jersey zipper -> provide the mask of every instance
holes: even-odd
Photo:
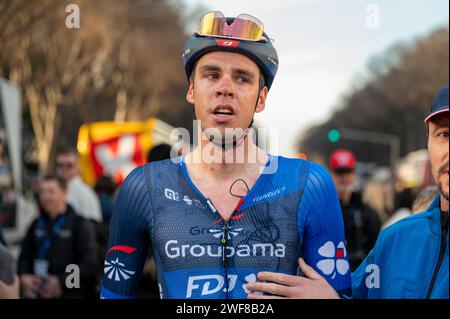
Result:
[[[228,244],[229,224],[227,221],[223,220],[223,231],[222,235],[220,239],[220,245],[222,249],[222,267],[224,270],[225,295],[225,299],[229,299],[229,287],[228,276],[227,253],[226,249]],[[207,203],[213,213],[218,215],[220,216],[219,212],[217,210],[213,204],[209,199],[207,199]]]
[[[229,299],[229,285],[228,270],[228,266],[227,262],[228,262],[227,252],[226,247],[227,249],[228,241],[229,223],[225,221],[224,222],[223,233],[221,241],[222,249],[222,258],[223,266],[225,273],[224,279],[225,283],[225,287],[226,299]]]
[[[441,213],[441,233],[440,248],[438,260],[435,268],[434,271],[430,285],[426,296],[426,299],[430,299],[432,293],[434,288],[435,283],[445,255],[446,249],[447,244],[446,239],[448,231],[448,213]]]
[[[228,236],[229,226],[228,222],[224,222],[223,233],[221,241],[222,251],[222,260],[224,263],[225,265],[226,261],[226,250],[228,242]]]
[[[226,299],[229,299],[229,287],[228,268],[228,264],[227,249],[229,242],[230,237],[229,232],[230,225],[233,215],[237,214],[240,210],[240,209],[244,202],[244,198],[242,196],[239,202],[233,212],[231,216],[229,221],[223,220],[223,231],[222,236],[220,240],[220,244],[222,248],[222,263],[225,274],[224,279],[225,283],[225,287]],[[207,203],[213,213],[220,215],[219,213],[211,201],[207,198]]]

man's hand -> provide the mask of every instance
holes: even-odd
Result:
[[[58,277],[52,275],[48,275],[45,279],[44,283],[40,291],[40,296],[44,299],[56,299],[61,297],[62,295],[62,289]]]
[[[20,282],[18,277],[16,276],[15,275],[15,280],[13,284],[11,285],[7,285],[2,281],[0,279],[0,299],[19,299]]]
[[[41,280],[39,276],[28,274],[22,274],[20,278],[23,290],[23,296],[26,298],[30,299],[34,299],[37,297],[37,293],[39,289],[41,284]]]
[[[282,298],[303,299],[339,299],[339,297],[335,290],[330,286],[326,280],[300,258],[299,261],[299,265],[306,277],[302,277],[270,272],[262,272],[258,274],[258,280],[263,282],[249,283],[247,285],[247,289],[254,292],[265,293],[271,294],[271,296],[265,296],[252,293],[248,295],[248,299],[278,299]]]

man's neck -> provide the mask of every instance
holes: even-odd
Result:
[[[67,209],[67,205],[63,205],[57,209],[56,208],[54,212],[47,212],[47,214],[50,220],[54,220],[65,213]]]
[[[440,208],[442,212],[447,212],[448,214],[449,210],[449,201],[442,195],[440,195]]]
[[[242,177],[242,175],[256,172],[259,168],[261,174],[261,170],[266,165],[268,158],[268,154],[253,143],[253,139],[250,132],[247,137],[241,141],[239,141],[233,146],[225,150],[220,147],[202,139],[199,147],[186,156],[186,163],[198,174],[205,175],[220,179],[233,179]]]

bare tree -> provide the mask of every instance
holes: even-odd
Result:
[[[426,136],[424,132],[423,119],[434,95],[441,87],[449,82],[449,29],[445,27],[436,30],[429,35],[408,44],[400,43],[394,45],[382,55],[374,56],[369,63],[369,72],[364,84],[350,90],[341,100],[334,113],[329,120],[319,125],[311,127],[299,142],[299,149],[305,152],[321,154],[322,158],[327,158],[333,149],[340,147],[350,148],[355,151],[361,161],[374,162],[386,166],[389,162],[389,150],[388,146],[358,142],[343,139],[336,143],[331,143],[327,137],[329,130],[344,127],[393,134],[400,138],[402,155],[418,149],[426,147]]]
[[[0,75],[23,87],[25,107],[24,112],[30,117],[36,144],[36,158],[42,173],[50,167],[53,154],[59,145],[75,144],[78,127],[83,123],[101,120],[125,121],[130,120],[144,120],[150,116],[159,116],[175,125],[185,124],[193,116],[184,99],[186,83],[181,62],[181,55],[185,37],[179,12],[165,0],[121,1],[117,0],[97,1],[77,0],[81,14],[81,29],[69,29],[65,27],[67,1],[47,0],[43,2],[3,0],[0,4],[0,40],[2,46],[0,53]]]

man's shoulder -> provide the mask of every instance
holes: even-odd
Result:
[[[182,157],[174,157],[176,158],[171,158],[152,162],[142,165],[142,171],[144,172],[149,171],[147,172],[164,173],[168,173],[172,171],[176,168],[180,166],[180,163],[182,159]]]
[[[293,158],[288,158],[279,156],[279,166],[285,174],[291,176],[291,178],[298,175],[300,179],[305,181],[305,187],[312,188],[318,190],[328,189],[329,187],[334,185],[331,176],[327,170],[322,165],[309,161],[301,159]]]
[[[281,156],[272,156],[272,161],[275,160],[277,161],[278,168],[285,172],[294,173],[312,174],[317,175],[321,178],[330,176],[328,172],[324,167],[319,164],[309,161],[302,159],[296,158],[292,158]]]
[[[177,168],[180,166],[178,157],[173,159],[169,159],[147,163],[143,165],[137,167],[132,170],[127,176],[122,186],[129,189],[133,189],[141,187],[147,183],[146,179],[151,178],[158,180],[159,179],[166,179],[173,175],[178,175]]]
[[[385,251],[387,246],[388,247],[406,246],[403,248],[409,247],[410,249],[414,249],[414,243],[418,243],[424,241],[428,235],[432,232],[430,225],[433,219],[433,211],[428,210],[418,214],[406,217],[382,230],[376,245],[378,249]],[[407,242],[407,245],[402,245]]]
[[[404,232],[408,233],[411,228],[421,227],[429,222],[432,217],[433,211],[429,210],[424,211],[424,212],[406,217],[402,219],[390,226],[386,228],[383,232],[387,235],[396,234]]]
[[[151,162],[145,164],[137,167],[127,176],[127,180],[130,176],[136,178],[143,178],[149,175],[158,175],[159,177],[162,175],[168,175],[172,174],[176,172],[176,168],[180,166],[181,157],[176,158],[163,160]]]
[[[72,227],[79,228],[77,227],[82,227],[89,222],[88,221],[85,217],[84,217],[76,213],[75,208],[70,204],[67,205],[67,210],[64,216],[68,223]]]
[[[308,195],[314,194],[328,197],[328,194],[333,193],[335,190],[333,181],[331,176],[325,168],[319,164],[301,159],[293,158],[289,158],[278,156],[278,169],[276,178],[284,180],[294,188],[303,188]]]
[[[275,160],[279,162],[278,163],[284,167],[288,167],[289,168],[293,167],[297,167],[304,164],[309,163],[308,161],[302,159],[296,158],[287,157],[279,155],[270,155],[270,160],[273,161]]]

